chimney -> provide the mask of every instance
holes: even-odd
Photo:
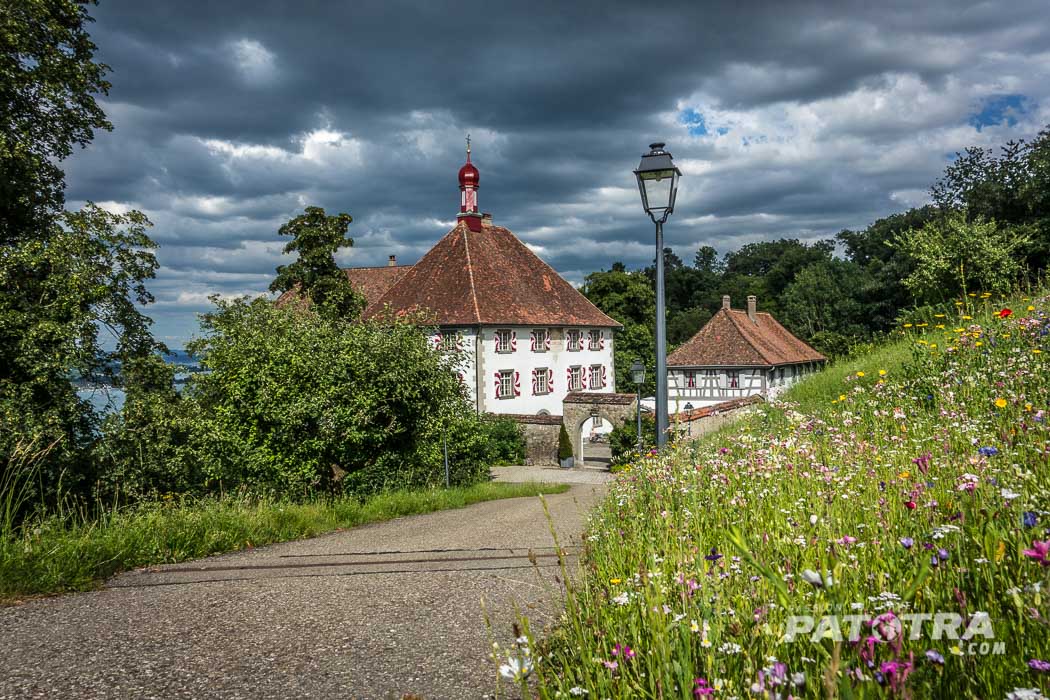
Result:
[[[749,295],[747,298],[747,311],[749,319],[757,323],[756,315],[757,307],[757,299],[755,295]]]
[[[395,267],[397,264],[396,259],[396,255],[390,255],[388,259],[388,266],[391,267]]]
[[[731,309],[730,296],[728,295],[722,295],[722,308],[727,310]]]

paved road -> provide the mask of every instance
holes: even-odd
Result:
[[[558,612],[557,557],[539,498],[522,498],[492,502],[358,528],[313,539],[119,575],[100,591],[35,601],[0,610],[0,698],[23,697],[86,698],[278,698],[301,697],[401,698],[408,693],[427,698],[478,698],[495,692],[497,673],[487,656],[491,643],[480,603],[484,599],[497,640],[506,645],[512,638],[515,604],[535,620],[550,621]],[[577,552],[586,512],[604,492],[602,485],[580,484],[547,499],[563,548]]]

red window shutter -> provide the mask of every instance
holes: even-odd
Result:
[[[514,390],[515,396],[520,396],[521,391],[520,390],[520,373],[516,371],[514,373]]]
[[[537,395],[538,391],[538,371],[534,368],[531,373],[532,377],[532,391],[533,395]]]
[[[516,331],[511,330],[511,335],[510,346],[512,351],[516,351]]]
[[[498,371],[495,374],[495,398],[501,398],[501,375]]]

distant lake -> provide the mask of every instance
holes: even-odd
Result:
[[[96,412],[103,413],[122,410],[125,399],[125,391],[106,385],[79,389],[77,393],[83,399],[88,400]],[[164,358],[168,362],[178,366],[176,373],[176,387],[181,390],[181,388],[193,372],[200,369],[199,361],[183,349],[171,350]]]

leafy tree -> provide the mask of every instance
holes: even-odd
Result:
[[[667,327],[668,343],[673,346],[681,345],[693,336],[713,315],[707,308],[695,307],[675,314],[669,319]]]
[[[0,7],[0,246],[46,235],[53,218],[61,212],[64,202],[64,177],[58,163],[71,154],[74,145],[84,146],[92,140],[95,129],[112,129],[94,96],[107,93],[110,86],[104,77],[109,67],[93,60],[95,47],[84,27],[91,19],[86,9],[89,3],[72,0],[6,0]]]
[[[434,352],[421,328],[402,321],[385,325],[373,322],[347,323],[340,319],[275,306],[265,299],[216,301],[216,310],[201,317],[205,336],[188,347],[207,371],[194,376],[186,388],[189,409],[196,418],[190,448],[210,486],[240,486],[294,496],[332,489],[364,494],[385,489],[444,485],[443,442],[447,439],[453,484],[469,484],[487,478],[491,455],[485,428],[468,401],[454,368],[459,358]]]
[[[835,259],[811,264],[801,270],[781,297],[782,321],[794,333],[815,343],[821,351],[831,355],[841,354],[850,337],[860,341],[868,335],[865,305],[854,297],[855,290],[865,286],[866,272],[854,263]]]
[[[980,219],[968,222],[961,212],[952,212],[942,218],[935,219],[918,229],[911,229],[898,235],[895,243],[908,255],[916,260],[916,268],[903,282],[920,302],[937,303],[971,291],[1006,292],[1022,273],[1022,265],[1015,252],[1028,242],[1026,237],[1016,229]]]
[[[164,348],[154,341],[150,332],[151,320],[138,309],[153,300],[144,284],[156,271],[155,245],[144,232],[150,223],[140,211],[114,215],[90,203],[80,212],[66,213],[48,229],[47,235],[5,245],[0,256],[0,287],[7,291],[0,298],[0,425],[0,462],[13,448],[14,442],[27,438],[58,443],[45,460],[40,480],[41,496],[52,497],[61,478],[65,487],[83,490],[95,474],[86,453],[96,438],[97,418],[89,405],[78,397],[72,379],[135,388],[135,375],[120,376],[117,369]]]
[[[655,384],[652,380],[655,361],[655,290],[644,273],[614,270],[590,273],[580,291],[597,306],[624,327],[616,333],[614,344],[614,362],[616,373],[616,386],[623,391],[633,390],[629,369],[635,358],[640,358],[648,368],[645,392],[655,391]]]
[[[722,264],[718,257],[717,251],[712,246],[703,246],[697,250],[694,259],[694,268],[700,271],[715,274],[721,273],[723,270]]]
[[[282,252],[299,254],[297,260],[291,264],[279,266],[269,290],[283,292],[296,289],[322,314],[333,318],[356,319],[364,309],[364,298],[354,291],[348,279],[333,257],[340,249],[353,246],[353,239],[345,234],[353,218],[343,212],[329,217],[321,207],[307,207],[305,213],[292,219],[279,229],[279,234],[293,237]]]

